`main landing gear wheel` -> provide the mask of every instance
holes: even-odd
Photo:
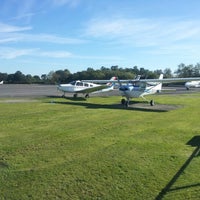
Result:
[[[74,98],[78,98],[76,97],[79,95],[75,94],[73,96]]]
[[[127,108],[129,107],[129,101],[124,99],[125,98],[121,99],[121,104]]]
[[[87,94],[86,93],[85,98],[89,98],[89,94]]]
[[[121,104],[124,105],[125,105],[126,101],[125,99],[121,99]]]
[[[151,100],[150,103],[151,106],[154,106],[155,105],[154,100]]]

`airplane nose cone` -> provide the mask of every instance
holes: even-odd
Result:
[[[185,83],[185,87],[189,87],[191,84],[187,82]]]

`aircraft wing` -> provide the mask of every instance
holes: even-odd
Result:
[[[158,79],[142,79],[139,81],[144,82],[152,82],[167,83],[178,82],[182,82],[193,81],[200,80],[200,77],[189,77],[187,78],[172,78]]]
[[[110,87],[107,85],[100,85],[96,87],[87,88],[79,91],[76,91],[76,93],[90,93],[102,90]]]
[[[106,84],[106,83],[118,83],[119,81],[118,80],[82,80],[83,82],[90,82],[90,83],[100,83],[100,84]],[[127,80],[122,80],[122,81],[127,81]],[[121,80],[120,80],[121,81]],[[106,85],[105,85],[106,86]],[[108,87],[108,86],[107,86]]]
[[[173,78],[157,79],[143,79],[137,80],[133,79],[125,80],[83,80],[85,81],[95,83],[106,83],[110,82],[115,83],[119,82],[122,83],[126,83],[141,82],[145,82],[143,83],[150,82],[166,83],[179,82],[196,81],[200,81],[200,77],[189,77],[187,78]]]

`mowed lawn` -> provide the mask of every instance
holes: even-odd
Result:
[[[29,102],[11,101],[7,102],[5,98],[0,100],[0,199],[14,199],[18,200],[29,199],[123,199],[150,199],[200,199],[200,177],[199,173],[200,165],[199,147],[200,127],[200,94],[194,94],[180,95],[158,95],[152,96],[157,104],[177,105],[177,109],[164,112],[157,110],[145,109],[123,108],[119,104],[121,97],[93,97],[87,100],[79,99],[75,101],[71,99],[51,98],[39,99]],[[196,155],[191,154],[197,149]]]

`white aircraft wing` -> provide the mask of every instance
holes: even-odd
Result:
[[[110,82],[111,83],[116,83],[120,82],[117,80],[81,80],[84,82],[96,83],[105,84]],[[123,81],[128,81],[126,80],[122,80]],[[120,81],[121,82],[121,79]]]
[[[154,82],[165,83],[178,82],[182,82],[193,81],[200,80],[200,77],[189,77],[187,78],[172,78],[158,79],[142,79],[139,81],[144,82]]]
[[[110,87],[107,85],[100,85],[96,87],[92,87],[88,88],[78,91],[75,92],[77,93],[90,93],[102,90]]]
[[[200,81],[200,77],[189,77],[187,78],[173,78],[157,79],[143,79],[137,80],[133,79],[125,80],[119,80],[119,81],[117,80],[83,80],[85,81],[95,83],[107,83],[109,82],[116,83],[120,81],[121,84],[122,83],[126,83],[141,82],[153,82],[164,83],[179,82],[195,81]]]

